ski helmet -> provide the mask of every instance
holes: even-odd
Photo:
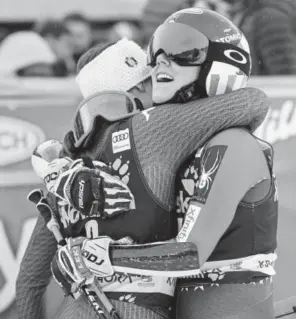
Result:
[[[183,87],[176,93],[172,101],[175,102],[185,102],[196,98],[200,98],[227,93],[245,87],[249,78],[251,70],[251,59],[249,45],[243,33],[228,19],[214,11],[202,8],[195,7],[181,10],[173,14],[161,25],[155,31],[150,41],[148,48],[148,64],[152,66],[156,65],[156,59],[159,54],[164,53],[173,61],[182,66],[199,66],[201,67],[198,77],[194,82]]]

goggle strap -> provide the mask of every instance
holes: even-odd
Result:
[[[240,48],[239,47],[229,43],[214,42],[210,41],[206,61],[204,62],[211,62],[215,61],[224,63],[231,64],[238,68],[247,75],[249,75],[250,65],[250,61],[249,54],[245,51]],[[236,54],[240,59],[235,58],[237,57],[232,57],[232,54]]]

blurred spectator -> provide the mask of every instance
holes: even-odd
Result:
[[[54,72],[56,76],[66,76],[70,74],[75,73],[75,62],[73,58],[74,51],[74,47],[71,34],[67,27],[63,22],[56,20],[49,19],[35,26],[35,31],[38,32],[47,43],[56,56],[58,61],[55,66]]]
[[[73,51],[70,39],[70,35],[68,30],[60,21],[48,20],[37,24],[34,31],[21,31],[10,34],[4,39],[0,45],[0,75],[21,76],[66,76],[75,71],[75,64],[72,58]]]
[[[176,11],[185,8],[194,7],[204,7],[209,9],[214,10],[225,16],[227,16],[229,5],[222,0],[161,0],[148,0],[145,6],[142,15],[143,38],[144,36],[143,42],[145,45],[149,42],[150,38],[155,30],[160,24],[164,22],[166,18]]]
[[[69,30],[72,37],[73,44],[74,48],[74,57],[76,63],[81,55],[89,49],[93,44],[92,30],[91,25],[88,19],[79,13],[71,13],[66,15],[63,20],[66,26]]]
[[[201,7],[216,11],[217,12],[226,17],[229,18],[229,5],[225,2],[221,0],[196,0],[194,4],[193,3],[193,7]]]
[[[53,66],[57,62],[57,58],[46,41],[41,36],[34,32],[30,31],[19,31],[11,34],[4,39],[0,46],[0,75],[11,76],[22,75],[53,76]]]
[[[108,36],[108,41],[111,42],[116,42],[120,40],[121,39],[126,38],[130,40],[134,41],[137,43],[141,42],[141,36],[139,27],[136,26],[136,24],[130,22],[122,21],[113,25],[113,26],[110,30]]]
[[[250,45],[253,63],[252,68],[252,74],[257,75],[275,75],[296,74],[296,27],[295,23],[296,17],[296,0],[224,0],[231,5],[231,13],[234,22],[238,25],[245,35]]]

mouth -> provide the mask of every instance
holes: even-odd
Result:
[[[157,82],[172,82],[174,79],[171,75],[164,73],[157,73],[156,78]]]

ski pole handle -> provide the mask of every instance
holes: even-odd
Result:
[[[89,270],[87,274],[91,279],[93,276],[93,280],[91,284],[82,286],[82,289],[87,298],[88,301],[100,319],[120,319],[120,318],[113,306],[100,287],[96,277],[95,277]],[[47,227],[53,234],[59,246],[65,246],[67,243],[60,230],[60,227],[56,217],[50,206],[46,203],[41,190],[36,190],[31,192],[28,196],[29,200],[35,203],[38,210],[45,221]]]
[[[82,288],[89,302],[100,319],[120,319],[120,318],[115,309],[100,287],[95,276],[93,282],[90,286],[89,290],[87,285]],[[31,161],[34,171],[39,177],[44,178],[43,175],[49,163],[53,160],[58,158],[62,149],[62,144],[58,141],[54,140],[50,140],[43,143],[36,148],[32,154]],[[47,203],[40,201],[42,199],[43,195],[42,191],[38,192],[34,191],[27,196],[29,200],[36,203],[38,209],[45,221],[48,229],[52,232],[59,246],[64,246],[67,244],[65,239],[61,233],[59,224],[54,213]],[[93,166],[92,161],[88,158],[83,158],[85,165],[89,167]],[[94,295],[90,293],[93,288],[96,294]]]

